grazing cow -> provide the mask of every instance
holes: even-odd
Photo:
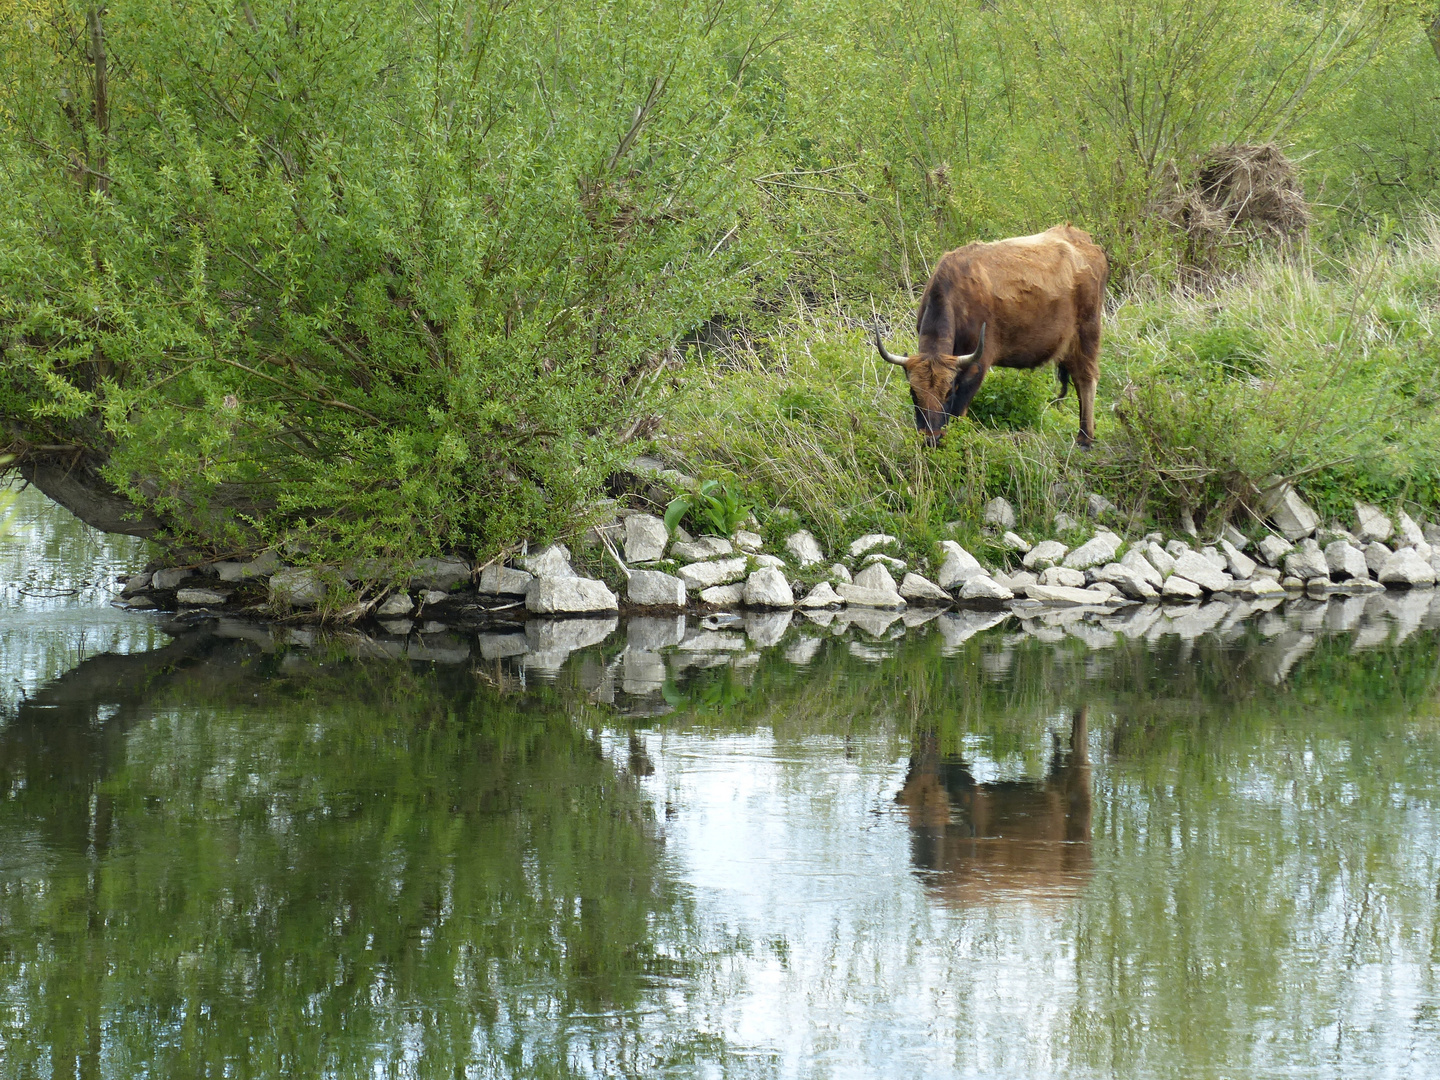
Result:
[[[1091,861],[1091,767],[1088,755],[1088,710],[1082,707],[1073,713],[1068,752],[1057,747],[1045,779],[977,782],[964,759],[940,754],[934,734],[920,736],[911,758],[908,776],[895,801],[908,809],[913,863],[932,892],[945,903],[962,906],[1022,898],[1041,902],[1065,899],[1080,890],[1089,878]]]
[[[968,245],[943,255],[922,295],[917,318],[919,352],[906,358],[888,353],[876,331],[875,342],[882,359],[905,368],[911,389],[917,427],[934,446],[950,416],[964,416],[988,370],[995,365],[1029,370],[1053,361],[1059,366],[1060,401],[1073,380],[1079,401],[1080,427],[1076,442],[1087,448],[1094,440],[1094,398],[1097,379],[1104,289],[1109,271],[1107,258],[1087,233],[1066,224],[1037,235]]]

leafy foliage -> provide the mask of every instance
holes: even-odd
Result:
[[[724,537],[732,535],[752,513],[752,507],[743,501],[739,488],[726,481],[708,480],[701,483],[696,491],[672,500],[667,506],[664,519],[667,530],[673,535],[682,519],[688,517],[702,533]]]

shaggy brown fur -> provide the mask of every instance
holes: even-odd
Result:
[[[989,369],[995,365],[1029,370],[1054,361],[1060,368],[1061,398],[1068,381],[1074,381],[1080,405],[1079,444],[1087,446],[1094,440],[1094,395],[1097,382],[1103,296],[1109,268],[1107,258],[1087,233],[1066,224],[1037,235],[970,245],[948,252],[938,263],[921,299],[917,318],[918,352],[902,360],[881,351],[882,357],[905,366],[915,406],[917,427],[933,444],[950,416],[963,416]]]

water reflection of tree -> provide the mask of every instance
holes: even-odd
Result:
[[[90,660],[25,704],[0,733],[0,833],[11,838],[0,898],[0,986],[21,1026],[3,1028],[1,1075],[360,1073],[418,1057],[428,1073],[565,1073],[591,1056],[641,1071],[660,1058],[709,1053],[704,1044],[650,1021],[645,1001],[687,983],[695,968],[686,904],[665,875],[654,823],[632,780],[602,757],[569,703],[541,689],[518,701],[492,693],[470,674],[324,657],[300,664],[195,634],[153,654]]]

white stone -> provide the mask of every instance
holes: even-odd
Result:
[[[823,551],[814,535],[807,530],[799,530],[788,537],[785,542],[785,547],[795,558],[798,566],[803,568],[822,563],[824,556]]]
[[[1200,549],[1200,555],[1209,561],[1214,568],[1222,572],[1226,572],[1228,568],[1226,559],[1215,546],[1205,546]]]
[[[1422,557],[1427,559],[1431,553],[1429,543],[1425,539],[1423,531],[1413,519],[1405,512],[1401,511],[1397,516],[1396,528],[1397,534],[1396,546],[1403,544],[1415,547],[1420,552]]]
[[[1022,564],[1028,569],[1044,569],[1057,564],[1063,560],[1068,550],[1067,546],[1055,540],[1047,540],[1037,544],[1023,557]]]
[[[326,587],[315,570],[307,568],[289,568],[273,574],[269,582],[269,594],[272,601],[297,608],[315,607],[325,599]]]
[[[406,592],[396,592],[385,599],[380,605],[375,608],[374,614],[381,618],[394,618],[407,615],[414,610],[415,605],[411,597]]]
[[[449,598],[449,594],[444,591],[431,589],[422,591],[421,596],[421,600],[423,604],[432,605],[440,604]]]
[[[226,595],[210,589],[200,588],[187,588],[178,590],[176,594],[176,600],[178,604],[187,606],[212,605],[224,604],[227,599]]]
[[[1175,558],[1164,548],[1154,541],[1150,541],[1145,546],[1143,553],[1147,560],[1163,577],[1169,576],[1174,571]]]
[[[937,573],[937,582],[942,589],[953,590],[960,587],[970,578],[986,573],[984,567],[966,550],[954,541],[942,541],[939,545],[944,554],[942,563]]]
[[[1161,592],[1162,597],[1176,599],[1200,599],[1204,592],[1198,584],[1178,574],[1172,574],[1166,579]]]
[[[1380,582],[1388,586],[1397,586],[1410,587],[1432,585],[1436,582],[1436,571],[1419,555],[1413,547],[1406,547],[1395,551],[1386,562],[1379,575]]]
[[[968,579],[960,591],[960,599],[964,601],[1008,601],[1013,599],[1016,593],[1010,588],[987,575],[979,575]]]
[[[1257,576],[1238,584],[1243,585],[1242,594],[1256,598],[1263,598],[1273,596],[1284,596],[1285,590],[1278,582],[1268,577]]]
[[[679,569],[678,576],[688,588],[704,589],[714,586],[727,584],[744,579],[748,568],[748,560],[743,556],[689,564]]]
[[[1310,535],[1319,524],[1318,516],[1288,483],[1281,483],[1267,490],[1261,497],[1261,511],[1274,521],[1278,531],[1288,539],[1294,541]]]
[[[898,543],[897,538],[888,534],[865,534],[851,543],[848,550],[851,558],[858,558],[879,546],[891,546]]]
[[[1095,592],[1087,589],[1059,586],[1047,586],[1039,583],[1026,587],[1026,594],[1030,599],[1049,604],[1062,605],[1105,605],[1110,598],[1108,594]]]
[[[844,600],[834,589],[828,581],[822,581],[813,587],[799,603],[798,606],[803,609],[818,609],[836,606],[843,604]]]
[[[180,583],[193,575],[193,570],[186,568],[178,569],[163,569],[155,572],[152,579],[152,585],[155,589],[165,591],[176,589]]]
[[[1220,549],[1224,557],[1226,568],[1233,577],[1241,580],[1251,578],[1257,569],[1257,564],[1242,552],[1239,547],[1226,538],[1221,538],[1220,543]]]
[[[1356,536],[1365,543],[1376,542],[1385,543],[1393,535],[1394,527],[1390,519],[1378,507],[1358,500],[1354,503],[1358,525]]]
[[[678,561],[702,561],[733,553],[734,549],[729,539],[713,536],[703,536],[691,541],[679,541],[671,546],[671,556]]]
[[[524,596],[535,578],[528,572],[507,567],[499,563],[490,563],[482,569],[480,578],[479,591],[482,595]]]
[[[650,514],[637,513],[627,516],[624,523],[624,558],[629,563],[648,562],[662,558],[670,537],[662,519]]]
[[[1093,538],[1067,554],[1062,562],[1065,567],[1081,571],[1112,562],[1121,544],[1120,538],[1111,532],[1099,532]]]
[[[1096,581],[1116,586],[1126,596],[1135,600],[1148,600],[1156,598],[1159,594],[1156,586],[1151,583],[1145,575],[1133,568],[1120,563],[1110,563],[1096,572]]]
[[[666,607],[685,607],[687,595],[685,583],[678,577],[658,571],[646,570],[636,570],[631,572],[627,585],[627,598],[631,603],[643,606]]]
[[[763,537],[754,532],[746,530],[737,530],[732,539],[735,546],[741,550],[754,553],[760,551],[763,547]]]
[[[736,606],[743,602],[744,584],[728,584],[704,588],[699,595],[701,600],[707,604],[717,606]]]
[[[1163,585],[1164,576],[1145,556],[1139,548],[1131,548],[1121,559],[1119,564],[1137,574],[1152,587],[1157,590]]]
[[[1324,554],[1313,539],[1307,538],[1300,545],[1286,554],[1284,561],[1284,569],[1286,574],[1306,582],[1315,579],[1328,579],[1330,571]]]
[[[1423,524],[1422,531],[1425,540],[1434,547],[1440,547],[1440,524],[1427,522]]]
[[[576,576],[569,562],[570,551],[562,544],[552,544],[535,555],[522,558],[518,560],[523,568],[536,578],[572,578]]]
[[[751,573],[745,583],[742,600],[747,607],[778,608],[789,608],[794,606],[794,597],[790,586],[782,573],[776,568],[764,567]]]
[[[899,587],[899,594],[909,601],[919,603],[948,603],[951,599],[948,593],[937,585],[919,574],[907,573]]]
[[[1277,568],[1281,566],[1284,556],[1292,550],[1293,544],[1289,541],[1275,534],[1269,534],[1258,543],[1257,549],[1262,559],[1269,565]]]
[[[830,567],[829,572],[831,580],[837,583],[843,582],[849,584],[852,580],[852,576],[848,568],[840,563],[835,563]]]
[[[1021,570],[1011,574],[1000,572],[990,575],[998,584],[1017,594],[1022,593],[1027,586],[1038,582],[1038,576],[1029,571]]]
[[[875,563],[866,567],[855,575],[853,584],[862,588],[884,591],[897,592],[896,584],[887,567],[882,564]]]
[[[1227,523],[1223,526],[1219,540],[1227,542],[1237,549],[1243,551],[1250,543],[1250,539],[1232,525]]]
[[[1192,509],[1188,507],[1182,507],[1180,514],[1180,530],[1193,538],[1198,537],[1198,531],[1194,519]]]
[[[1005,498],[997,497],[987,502],[983,511],[983,523],[1003,530],[1012,529],[1016,523],[1016,515],[1013,507]]]
[[[448,591],[459,582],[469,582],[472,573],[470,564],[459,560],[449,559],[422,558],[414,561],[407,586],[412,589],[427,589]],[[556,544],[568,560],[568,550]],[[569,570],[568,561],[564,569]]]
[[[1083,571],[1062,566],[1055,566],[1045,569],[1039,576],[1039,584],[1047,586],[1059,586],[1075,588],[1084,588],[1086,583],[1086,576]]]
[[[1324,547],[1325,561],[1332,578],[1336,580],[1354,579],[1361,580],[1369,579],[1369,570],[1364,552],[1344,540],[1337,540]]]
[[[1086,497],[1086,511],[1092,517],[1098,519],[1117,512],[1115,505],[1102,495],[1092,493]]]
[[[602,581],[571,576],[567,577],[537,577],[526,596],[526,610],[539,614],[558,614],[617,611],[619,606],[617,598]]]
[[[1391,549],[1383,543],[1375,541],[1365,545],[1364,552],[1368,571],[1373,576],[1377,576],[1392,553]]]
[[[1063,532],[1067,532],[1081,528],[1081,522],[1068,513],[1061,511],[1056,514],[1054,518],[1054,527],[1056,531]]]
[[[908,565],[904,560],[885,554],[876,552],[865,556],[863,566],[868,566],[874,563],[883,563],[894,573],[903,574],[908,569]]]
[[[1196,552],[1185,552],[1176,560],[1172,576],[1178,575],[1201,586],[1207,592],[1222,592],[1233,580],[1229,575],[1219,570],[1204,556]]]
[[[757,566],[772,569],[783,569],[787,566],[783,559],[775,555],[766,553],[752,555],[753,560]]]
[[[1002,537],[1002,543],[1008,548],[1023,554],[1031,550],[1032,546],[1031,543],[1012,531],[1006,531]]]
[[[859,584],[842,583],[835,588],[847,605],[883,609],[904,610],[907,605],[906,601],[893,588],[889,591],[863,587]]]
[[[1187,542],[1176,539],[1170,541],[1166,544],[1164,549],[1173,559],[1177,559],[1183,554],[1192,550],[1190,546]]]

